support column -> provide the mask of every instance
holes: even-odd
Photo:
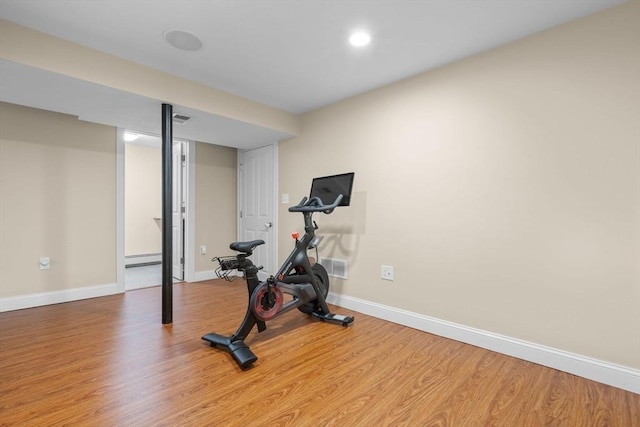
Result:
[[[172,146],[173,142],[172,123],[172,105],[168,104],[162,104],[162,324],[168,324],[172,323],[172,311],[173,295],[172,291],[173,281],[173,248],[172,217],[173,213],[172,206]]]

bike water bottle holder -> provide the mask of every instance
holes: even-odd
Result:
[[[315,236],[309,243],[307,247],[307,249],[317,249],[317,248],[322,240],[323,240],[324,236]]]
[[[211,261],[216,261],[220,264],[215,270],[216,276],[230,282],[234,280],[238,276],[230,276],[231,272],[238,269],[240,265],[240,263],[236,256],[228,256],[224,257],[214,257]]]

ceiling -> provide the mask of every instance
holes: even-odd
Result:
[[[115,0],[105,1],[51,0],[0,0],[0,18],[192,81],[296,114],[300,114],[467,57],[618,4],[624,0],[251,0]],[[0,60],[0,100],[77,115],[84,120],[158,133],[160,128],[156,100],[7,61]],[[251,148],[293,136],[284,132],[208,113],[182,110],[197,118],[192,123],[174,126],[174,132],[180,137],[242,148]],[[169,45],[162,34],[171,29],[185,30],[199,36],[204,46],[198,51],[183,51]],[[357,28],[370,31],[372,42],[362,49],[348,45],[348,35]]]

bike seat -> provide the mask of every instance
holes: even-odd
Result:
[[[264,240],[252,240],[254,241],[238,242],[234,242],[230,244],[230,249],[247,254],[247,255],[251,255],[254,248],[265,243]]]

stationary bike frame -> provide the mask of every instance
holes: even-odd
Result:
[[[263,267],[258,267],[248,258],[256,247],[265,243],[261,240],[231,243],[230,248],[239,252],[235,258],[219,259],[221,270],[236,269],[244,273],[249,297],[248,307],[243,322],[232,336],[224,336],[214,333],[205,334],[202,339],[209,342],[211,346],[229,352],[241,368],[248,368],[258,359],[244,342],[254,325],[258,325],[258,333],[266,330],[266,322],[292,309],[297,308],[304,312],[312,315],[319,320],[332,322],[347,326],[355,319],[351,316],[345,316],[331,313],[325,299],[329,284],[321,284],[317,278],[306,251],[318,245],[318,239],[315,234],[317,226],[312,219],[313,212],[331,213],[338,205],[343,195],[339,195],[332,205],[323,205],[320,199],[316,197],[309,199],[305,198],[297,205],[289,208],[290,212],[303,212],[306,233],[300,239],[296,239],[295,247],[275,275],[262,282],[258,278],[258,271]],[[292,300],[284,302],[282,293],[294,296]],[[323,271],[322,265],[318,265],[315,269]]]

